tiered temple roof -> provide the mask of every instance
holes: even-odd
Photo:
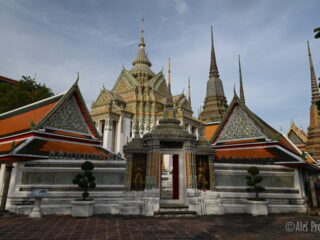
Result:
[[[92,121],[87,108],[80,92],[77,82],[67,92],[36,102],[0,115],[0,161],[11,162],[25,160],[46,159],[51,158],[84,159],[101,159],[116,158],[116,155],[102,148],[100,138]]]

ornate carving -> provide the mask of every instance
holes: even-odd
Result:
[[[264,136],[254,123],[244,111],[238,106],[236,106],[231,115],[229,119],[221,133],[217,141],[226,140],[252,138],[262,137]]]
[[[45,124],[45,126],[50,127],[57,129],[60,129],[74,131],[84,133],[89,133],[87,126],[83,117],[75,100],[73,96],[72,95],[54,114],[54,115],[49,118]]]
[[[295,132],[291,131],[290,132],[288,135],[288,138],[295,144],[304,144],[304,142],[300,139],[302,138],[299,138]]]

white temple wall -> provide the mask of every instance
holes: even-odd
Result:
[[[71,201],[81,197],[82,193],[78,186],[72,183],[72,179],[77,173],[81,172],[80,165],[84,160],[68,160],[53,159],[49,160],[37,160],[33,161],[16,163],[12,171],[7,204],[7,209],[20,214],[29,214],[33,208],[34,200],[28,197],[32,189],[48,189],[47,197],[43,198],[41,202],[41,206],[44,214],[71,214]],[[126,161],[120,160],[91,160],[95,165],[94,174],[97,186],[94,190],[89,191],[91,197],[96,200],[95,208],[96,213],[119,213],[119,204],[123,198],[125,186],[125,167]]]
[[[306,212],[305,199],[303,188],[303,183],[300,176],[302,174],[296,169],[275,165],[267,165],[239,164],[219,163],[215,163],[215,179],[216,189],[219,193],[223,204],[227,213],[245,213],[246,211],[244,200],[248,198],[254,197],[254,193],[249,193],[246,191],[247,187],[246,182],[247,168],[254,165],[260,169],[260,174],[264,179],[261,184],[266,188],[265,192],[259,194],[260,197],[265,198],[269,201],[269,213],[302,212]]]

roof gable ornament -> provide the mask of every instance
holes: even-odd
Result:
[[[243,85],[242,74],[241,63],[240,59],[240,55],[238,55],[239,70],[239,74],[240,88],[240,100],[244,101],[242,102],[245,103],[245,99]]]

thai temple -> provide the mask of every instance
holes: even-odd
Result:
[[[311,90],[310,123],[307,134],[292,122],[288,135],[279,132],[250,110],[245,100],[245,91],[240,59],[239,55],[239,97],[235,90],[229,105],[224,92],[223,79],[219,73],[213,38],[213,31],[211,27],[211,55],[204,102],[199,117],[195,117],[191,104],[190,80],[188,94],[171,95],[175,80],[171,78],[171,68],[169,59],[167,80],[162,71],[156,72],[151,68],[152,64],[146,52],[146,45],[143,29],[138,46],[138,52],[131,69],[122,68],[120,75],[111,89],[102,88],[89,111],[78,86],[78,79],[66,92],[25,106],[0,115],[0,179],[1,207],[20,214],[29,214],[34,207],[34,199],[30,198],[30,192],[34,189],[47,189],[47,195],[41,199],[41,209],[44,214],[71,214],[71,200],[80,197],[81,191],[72,183],[72,179],[80,170],[81,163],[87,160],[94,162],[97,187],[89,193],[95,201],[94,214],[113,214],[153,216],[182,215],[191,216],[217,214],[247,213],[246,199],[255,196],[248,192],[246,183],[247,169],[252,166],[258,167],[263,178],[262,184],[266,190],[259,195],[267,201],[268,213],[305,213],[309,207],[318,207],[318,201],[315,186],[319,174],[320,146],[320,122],[318,105],[320,98],[309,43],[308,52],[311,75]]]

